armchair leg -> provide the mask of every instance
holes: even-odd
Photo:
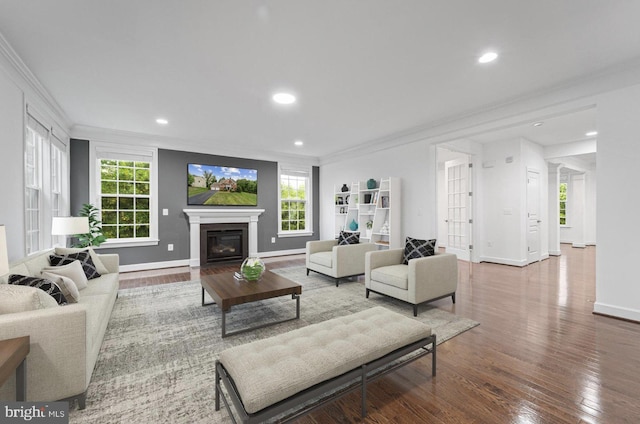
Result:
[[[336,287],[339,287],[339,278],[337,278],[335,279],[336,285]]]
[[[455,304],[456,301],[455,294],[454,292],[452,295],[452,302]]]
[[[369,297],[370,290],[368,289],[366,289],[366,298],[370,298]]]
[[[308,276],[309,275],[309,271],[310,271],[308,267],[306,270],[306,275]]]
[[[417,317],[418,313],[418,310],[417,312],[418,305],[415,305],[414,303],[413,308],[413,313],[414,317]]]

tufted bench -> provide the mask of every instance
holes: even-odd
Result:
[[[296,412],[296,417],[358,387],[362,388],[362,417],[366,416],[366,386],[367,382],[432,352],[432,376],[436,375],[436,337],[427,325],[381,307],[375,307],[364,311],[314,324],[269,338],[230,348],[222,352],[216,364],[216,382],[215,386],[216,410],[220,410],[221,382],[244,423],[263,422],[302,405],[311,400],[329,394],[320,402]],[[406,358],[402,357],[421,349],[418,354]],[[233,419],[226,397],[222,398]],[[351,383],[358,378],[356,386]]]

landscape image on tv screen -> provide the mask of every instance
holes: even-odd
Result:
[[[251,169],[195,164],[188,164],[187,186],[188,192],[188,205],[235,206],[257,206],[257,170]]]

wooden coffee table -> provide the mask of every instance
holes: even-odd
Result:
[[[235,272],[230,272],[201,276],[202,294],[202,306],[216,304],[220,307],[222,315],[222,337],[241,333],[300,318],[300,296],[303,290],[301,285],[269,271],[265,271],[259,281],[251,281],[239,280],[234,277]],[[230,311],[232,306],[286,295],[291,295],[296,301],[296,317],[292,318],[271,322],[232,332],[226,333],[226,314]],[[205,303],[205,291],[210,295],[215,302]]]
[[[24,336],[16,338],[10,339],[0,341],[0,386],[6,381],[15,370],[16,377],[16,401],[26,401],[26,358],[30,350],[30,336]]]

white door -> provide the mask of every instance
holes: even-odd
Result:
[[[540,260],[540,205],[540,176],[538,171],[528,170],[527,173],[527,262],[532,263]]]
[[[457,255],[458,259],[470,261],[469,240],[469,215],[468,211],[469,195],[469,160],[466,156],[465,158],[448,161],[445,162],[445,172],[447,207],[447,214],[446,218],[447,228],[447,234],[446,251]]]

